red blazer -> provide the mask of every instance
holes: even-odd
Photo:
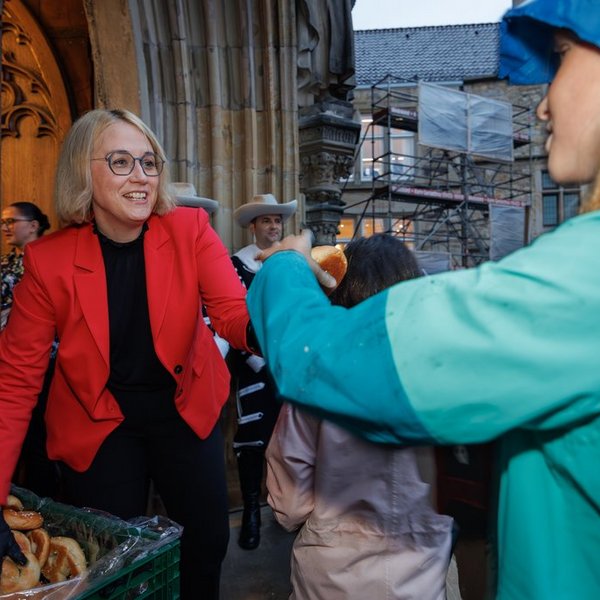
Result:
[[[60,341],[55,373],[49,395],[46,416],[49,456],[82,471],[88,468],[102,442],[124,419],[119,406],[106,387],[109,374],[109,333],[106,276],[99,242],[90,224],[67,228],[28,244],[24,260],[25,275],[15,288],[13,305],[8,325],[0,336],[0,503],[4,500],[47,366],[50,348],[56,333]],[[245,302],[245,293],[224,246],[210,225],[205,211],[191,208],[179,208],[165,216],[151,216],[144,238],[144,248],[150,321],[156,354],[177,381],[175,404],[182,417],[200,437],[206,437],[214,427],[229,391],[229,372],[200,313],[204,303],[214,329],[234,347],[246,349],[246,329],[249,319]]]

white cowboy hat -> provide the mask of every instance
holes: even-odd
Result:
[[[296,211],[297,205],[297,200],[292,200],[286,203],[278,203],[273,194],[258,194],[253,197],[252,201],[245,204],[237,208],[234,212],[234,217],[238,224],[243,227],[247,227],[253,219],[259,216],[275,214],[281,216],[284,222]]]
[[[219,202],[215,200],[198,196],[194,185],[186,182],[171,182],[171,190],[178,204],[183,206],[204,208],[208,213],[212,213],[216,211],[219,205]]]

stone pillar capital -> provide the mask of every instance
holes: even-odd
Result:
[[[314,232],[317,245],[334,244],[338,228],[345,203],[341,199],[340,180],[349,176],[353,169],[355,149],[359,138],[361,125],[353,120],[353,108],[351,103],[346,101],[330,99],[299,110],[300,189],[305,194],[306,224]]]

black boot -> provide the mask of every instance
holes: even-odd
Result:
[[[261,520],[259,496],[257,493],[250,493],[244,500],[244,507],[240,532],[238,540],[239,546],[246,550],[252,550],[257,548],[260,543],[260,532]]]
[[[239,546],[246,550],[256,549],[260,543],[260,528],[261,524],[260,503],[260,498],[264,457],[262,452],[251,450],[241,450],[238,455],[238,465],[240,484],[244,506],[241,527],[238,542]]]

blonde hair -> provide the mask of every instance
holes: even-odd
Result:
[[[92,203],[93,193],[90,161],[95,143],[102,132],[111,125],[120,121],[126,122],[140,130],[148,139],[155,154],[165,161],[163,170],[159,177],[158,198],[153,212],[160,215],[168,212],[176,206],[176,201],[169,191],[170,177],[164,150],[153,132],[141,119],[129,111],[120,109],[107,110],[97,109],[84,114],[73,124],[64,141],[59,157],[56,175],[54,194],[54,202],[57,215],[62,225],[80,224],[92,220]]]
[[[600,209],[600,171],[595,180],[591,186],[591,190],[582,201],[579,212],[581,214],[595,211]]]

